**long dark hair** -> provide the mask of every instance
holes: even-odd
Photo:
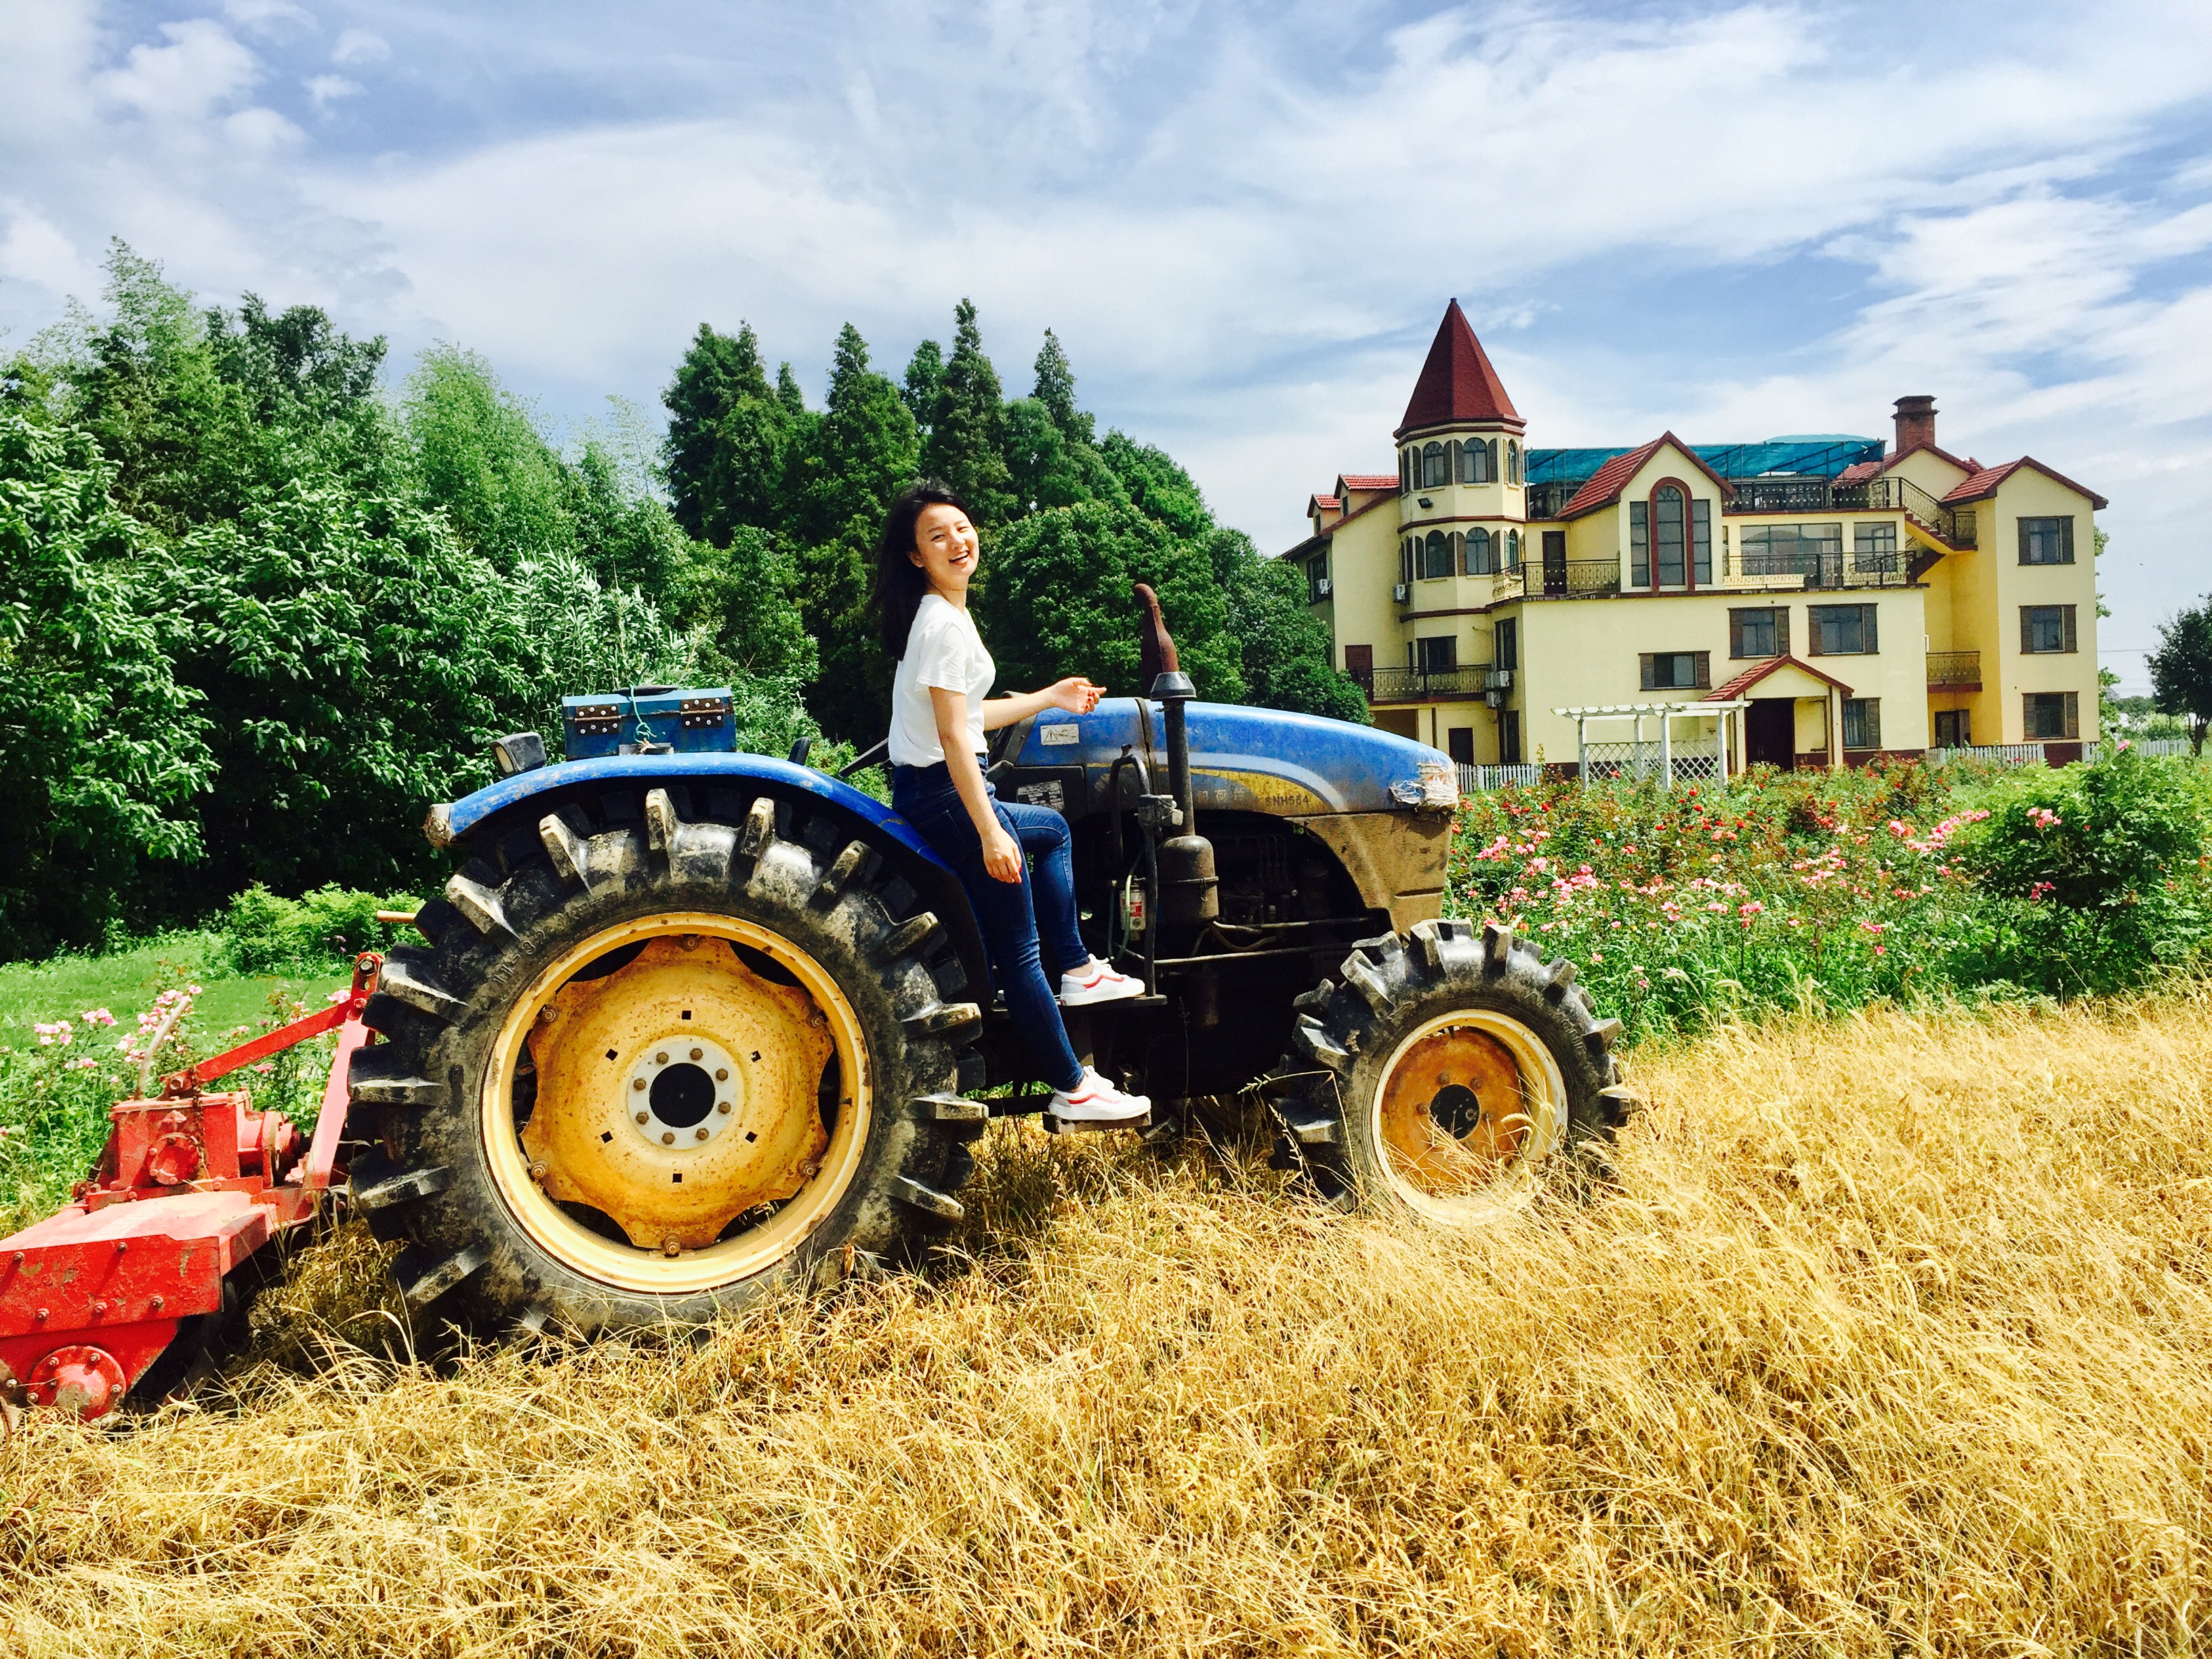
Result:
[[[974,515],[951,489],[938,481],[925,479],[908,488],[891,505],[878,542],[876,594],[884,648],[893,659],[902,659],[915,617],[929,586],[927,574],[910,556],[916,550],[916,526],[920,513],[929,505],[952,506],[973,520]]]

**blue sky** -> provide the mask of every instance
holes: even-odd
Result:
[[[1340,470],[1390,470],[1390,434],[1446,298],[1464,304],[1540,445],[1632,443],[1668,427],[1703,443],[1808,431],[1883,434],[1895,396],[1935,392],[1945,446],[1991,461],[2027,453],[2109,496],[2105,659],[2135,689],[2159,618],[2212,586],[2212,7],[2198,4],[1627,5],[1193,4],[1061,0],[940,3],[430,5],[420,0],[0,1],[0,350],[97,294],[106,240],[119,234],[210,300],[322,303],[351,331],[389,335],[398,364],[436,338],[475,347],[556,421],[592,420],[611,393],[651,406],[696,324],[751,322],[817,396],[837,326],[854,321],[890,373],[970,295],[1003,377],[1018,389],[1046,325],[1066,342],[1090,406],[1186,461],[1224,516],[1273,549],[1297,538],[1304,497]]]

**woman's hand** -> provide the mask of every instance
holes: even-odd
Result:
[[[987,872],[994,879],[1008,884],[1018,884],[1023,878],[1023,857],[1017,840],[994,820],[988,830],[981,836],[982,859]]]
[[[1047,704],[1078,714],[1087,714],[1092,710],[1103,693],[1103,689],[1081,676],[1072,676],[1059,681],[1043,693]]]

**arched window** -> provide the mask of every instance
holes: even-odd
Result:
[[[1493,573],[1492,539],[1490,532],[1485,528],[1477,527],[1467,536],[1464,568],[1467,574],[1472,575],[1489,574]],[[1480,453],[1480,447],[1474,447],[1470,453]]]
[[[1657,489],[1653,499],[1653,536],[1658,586],[1662,587],[1686,586],[1685,499],[1681,489],[1668,483]]]
[[[1459,482],[1467,484],[1480,484],[1490,482],[1491,475],[1486,446],[1480,440],[1470,440],[1462,447],[1458,473]]]
[[[1517,485],[1522,483],[1520,451],[1516,441],[1509,441],[1506,448],[1506,471],[1505,481],[1510,484]]]
[[[1506,550],[1505,568],[1509,570],[1517,570],[1521,564],[1521,539],[1517,531],[1509,531],[1505,536]]]
[[[1424,547],[1424,555],[1420,574],[1425,580],[1449,576],[1454,573],[1449,539],[1441,530],[1431,530],[1427,535]]]
[[[1421,488],[1438,488],[1447,482],[1443,444],[1431,440],[1422,452],[1423,471]]]

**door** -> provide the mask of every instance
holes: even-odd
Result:
[[[1794,768],[1796,713],[1794,698],[1757,698],[1751,700],[1745,718],[1746,763],[1771,765],[1787,771]]]
[[[1364,694],[1372,699],[1374,682],[1373,647],[1366,644],[1349,644],[1345,647],[1345,672],[1358,684]]]
[[[1935,738],[1937,748],[1960,748],[1972,745],[1970,711],[1966,710],[1937,711],[1935,717]]]
[[[1547,595],[1564,594],[1567,590],[1566,535],[1563,531],[1547,531],[1542,533],[1542,557],[1544,591]]]

